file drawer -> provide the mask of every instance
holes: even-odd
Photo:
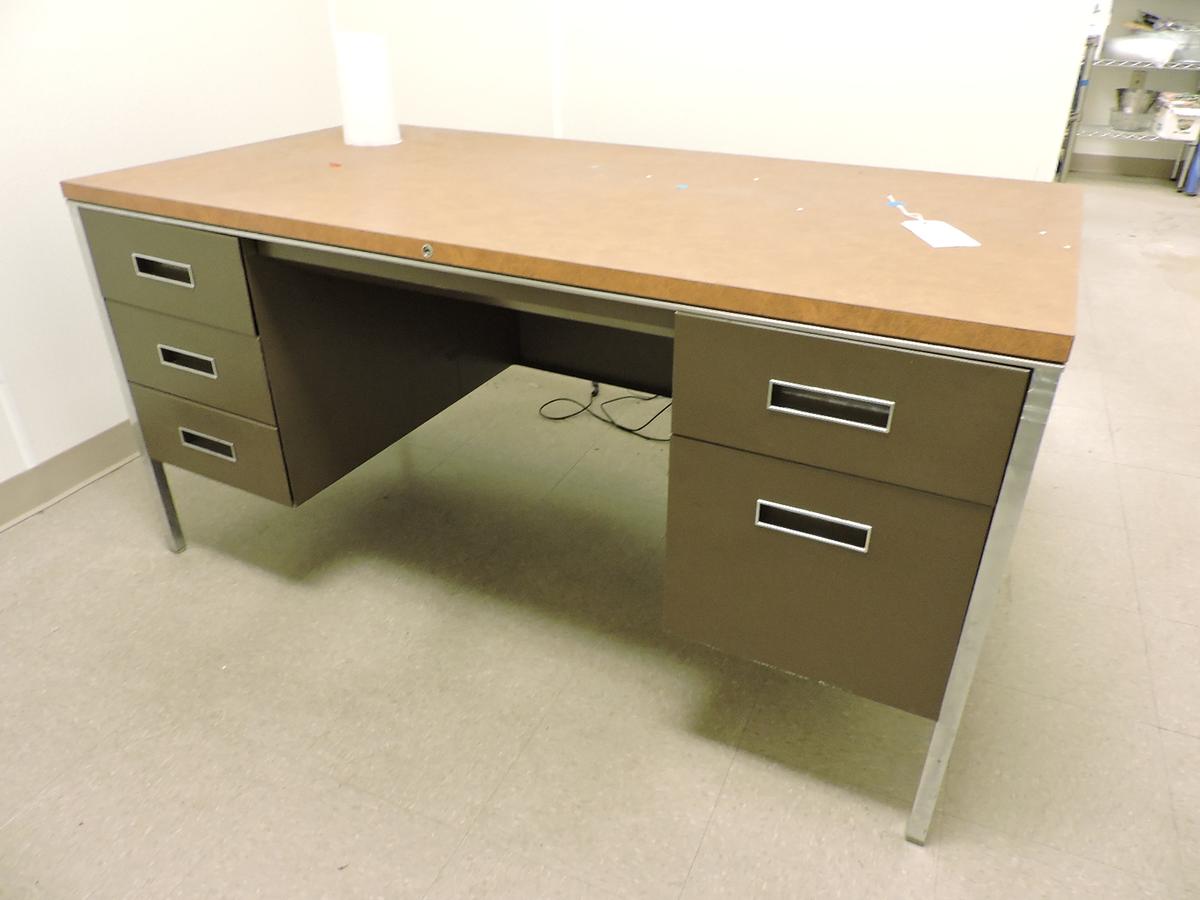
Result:
[[[291,506],[292,500],[277,429],[248,419],[134,384],[130,386],[149,456],[153,459],[171,464]]]
[[[866,697],[930,718],[937,717],[992,513],[985,506],[677,437],[671,445],[664,619],[667,630],[736,655],[838,686]]]
[[[989,505],[994,503],[1002,480],[1028,382],[1028,370],[680,314],[676,318],[673,426],[677,434]]]
[[[107,307],[128,380],[270,424],[275,422],[271,396],[258,337],[211,327],[115,302],[108,302]]]
[[[232,236],[82,208],[81,216],[101,290],[104,298],[247,334],[256,333],[238,239]]]

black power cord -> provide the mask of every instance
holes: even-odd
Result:
[[[538,410],[538,416],[551,421],[564,421],[585,413],[620,430],[645,440],[659,442],[670,442],[670,436],[661,437],[644,434],[643,431],[667,411],[672,406],[672,400],[658,395],[643,396],[638,394],[626,394],[598,403],[599,413],[593,408],[600,391],[600,384],[593,380],[589,397],[586,403],[567,397],[554,398],[541,405]],[[635,427],[625,425],[616,421],[608,410],[608,406],[621,401],[634,400],[642,402],[649,402],[665,398],[667,402],[642,424]],[[562,415],[554,415],[546,412],[547,408],[556,403],[570,403],[576,408]]]

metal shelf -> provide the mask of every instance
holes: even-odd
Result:
[[[1068,118],[1056,178],[1061,181],[1069,172],[1077,138],[1081,137],[1122,142],[1180,144],[1175,176],[1183,169],[1183,159],[1189,147],[1198,153],[1197,142],[1180,142],[1159,138],[1151,131],[1130,132],[1117,130],[1106,124],[1085,124],[1080,119],[1089,84],[1098,68],[1109,68],[1139,71],[1183,71],[1200,73],[1200,61],[1170,62],[1160,66],[1144,61],[1097,57],[1101,39],[1097,36],[1091,36],[1086,41],[1073,103]],[[1135,82],[1143,80],[1135,76]]]
[[[1125,141],[1144,142],[1185,143],[1178,141],[1168,141],[1155,135],[1152,131],[1122,131],[1107,125],[1095,124],[1080,124],[1077,130],[1078,137]]]
[[[1149,70],[1200,71],[1200,62],[1169,62],[1160,66],[1150,62],[1107,58],[1101,58],[1093,61],[1092,65],[1096,67],[1106,67],[1126,69]]]

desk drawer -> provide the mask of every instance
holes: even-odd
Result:
[[[988,507],[676,437],[671,445],[664,620],[669,631],[739,656],[833,684],[860,695],[934,719],[938,713],[990,520]]]
[[[128,380],[273,425],[274,412],[258,337],[219,329],[110,301],[107,306]]]
[[[80,212],[101,290],[105,298],[243,333],[256,333],[238,239],[230,236],[82,208]]]
[[[679,314],[676,323],[673,426],[677,434],[990,505],[997,497],[1028,382],[1027,370]]]
[[[197,473],[285,504],[292,502],[277,429],[257,422],[131,383],[130,388],[150,457]]]

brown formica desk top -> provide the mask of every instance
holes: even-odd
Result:
[[[404,127],[402,144],[379,148],[347,148],[336,128],[63,182],[68,199],[267,235],[418,259],[426,242],[435,248],[431,262],[735,312],[1054,362],[1067,360],[1074,332],[1081,230],[1081,192],[1072,186],[766,158],[411,127]],[[903,227],[901,211],[887,203],[889,193],[913,212],[951,223],[982,243],[979,248],[931,248]]]

